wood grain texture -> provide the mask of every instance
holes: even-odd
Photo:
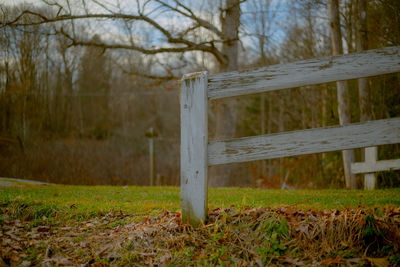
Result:
[[[330,57],[300,61],[292,63],[269,66],[248,71],[237,71],[218,74],[209,76],[208,83],[208,98],[213,99],[258,93],[300,86],[317,84],[379,75],[400,72],[400,46],[395,47],[389,47],[381,49],[371,50],[339,56]]]
[[[208,165],[214,165],[237,162],[244,162],[256,160],[268,159],[307,154],[333,151],[365,147],[388,144],[400,143],[400,118],[391,118],[393,119],[379,120],[348,125],[344,126],[320,128],[275,134],[241,138],[223,141],[219,141],[211,142],[208,146]]]
[[[207,72],[200,72],[183,76],[181,83],[181,91],[180,95],[181,99],[181,189],[181,198],[182,218],[184,222],[189,222],[191,225],[196,226],[205,221],[207,212],[207,147],[208,139],[207,116]]]

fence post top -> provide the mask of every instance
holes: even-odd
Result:
[[[150,138],[154,138],[158,137],[158,133],[155,131],[153,127],[150,127],[145,133],[145,137]]]
[[[206,71],[199,71],[201,72],[197,72],[185,74],[182,77],[182,81],[185,80],[196,78],[196,77],[207,76],[208,72]]]

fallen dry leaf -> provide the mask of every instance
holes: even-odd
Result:
[[[50,227],[46,226],[38,226],[37,228],[37,232],[48,232],[50,229]]]
[[[373,258],[367,257],[366,259],[370,262],[372,266],[381,267],[386,267],[390,266],[390,263],[387,258]]]

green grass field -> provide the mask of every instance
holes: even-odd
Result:
[[[30,207],[20,214],[16,211],[14,216],[31,216],[38,217],[42,214],[56,213],[59,219],[75,219],[92,217],[103,213],[120,211],[130,214],[156,215],[166,210],[173,211],[180,211],[180,189],[176,187],[143,187],[131,186],[127,187],[115,186],[76,186],[54,185],[46,186],[25,185],[21,186],[0,188],[0,203],[18,203]],[[311,209],[315,210],[332,209],[357,208],[358,206],[369,207],[389,205],[400,206],[400,189],[390,189],[370,191],[358,190],[354,191],[344,190],[296,190],[298,191],[253,189],[247,188],[210,188],[208,198],[209,209],[232,207],[275,207],[293,205],[304,210]]]

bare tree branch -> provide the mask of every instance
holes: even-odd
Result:
[[[212,32],[216,34],[220,37],[223,37],[223,33],[216,27],[210,23],[205,20],[202,19],[197,16],[187,7],[183,5],[183,4],[176,0],[175,1],[178,6],[181,7],[189,13],[186,13],[181,10],[177,8],[175,8],[170,5],[159,0],[155,0],[157,2],[173,11],[174,11],[184,16],[192,19],[197,22],[200,26],[211,31]]]
[[[90,46],[97,47],[105,49],[120,49],[133,50],[149,55],[153,55],[161,53],[179,53],[193,51],[201,51],[208,52],[216,56],[217,60],[224,60],[223,56],[213,45],[209,46],[202,43],[198,44],[192,43],[191,46],[178,47],[156,48],[152,48],[150,49],[135,45],[136,44],[110,44],[88,41],[78,40],[67,33],[62,29],[59,33],[63,35],[71,41],[71,44],[68,46]]]
[[[132,15],[120,13],[102,14],[88,14],[78,15],[66,14],[53,17],[48,17],[40,13],[29,10],[24,10],[14,19],[10,21],[1,22],[2,27],[11,26],[30,26],[69,20],[90,19],[98,18],[115,20],[116,19],[131,20],[144,21],[162,33],[170,44],[180,44],[185,46],[179,47],[173,47],[149,49],[133,44],[128,45],[122,44],[118,44],[94,43],[90,41],[78,40],[62,30],[60,32],[72,42],[71,45],[79,46],[94,46],[101,47],[105,49],[122,49],[135,50],[145,54],[172,53],[178,53],[190,51],[202,51],[210,53],[214,55],[218,62],[224,62],[227,60],[223,55],[214,45],[215,40],[204,42],[199,44],[180,37],[174,37],[170,32],[155,21],[147,16],[141,14],[137,15]],[[38,20],[29,22],[19,22],[25,15],[31,15],[39,19]]]

